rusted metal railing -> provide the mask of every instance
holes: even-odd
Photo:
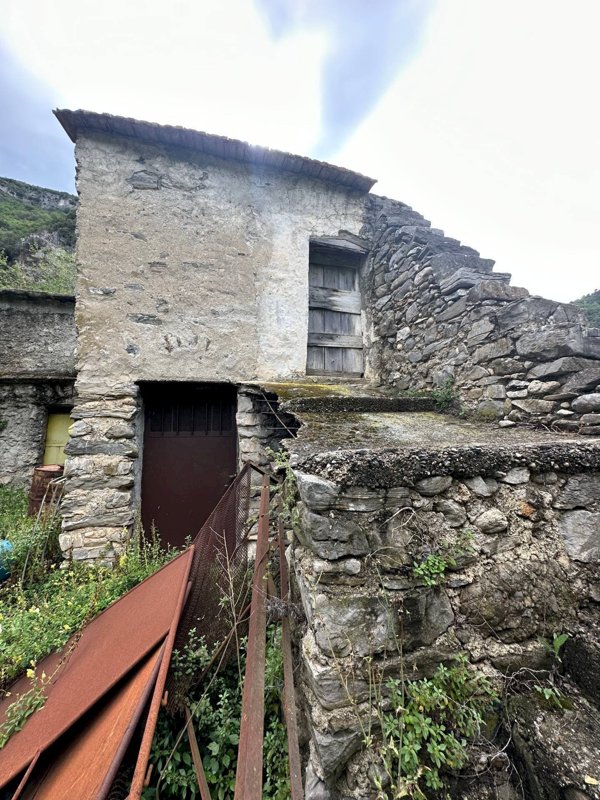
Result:
[[[262,794],[263,738],[264,730],[264,680],[266,645],[267,562],[269,551],[269,505],[270,493],[269,478],[265,474],[262,485],[259,515],[258,531],[249,626],[247,657],[243,691],[240,733],[234,800],[261,800]]]

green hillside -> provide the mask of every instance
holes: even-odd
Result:
[[[0,287],[69,294],[73,292],[75,270],[74,259],[76,198],[71,195],[5,178],[0,178]]]
[[[587,318],[589,325],[595,327],[600,327],[600,289],[592,293],[585,295],[574,302],[583,310]]]

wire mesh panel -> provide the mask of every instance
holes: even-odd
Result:
[[[195,553],[190,575],[191,586],[175,640],[175,649],[182,651],[186,644],[191,630],[203,638],[209,649],[225,639],[249,599],[248,572],[248,549],[247,534],[253,522],[249,517],[250,502],[253,489],[252,474],[256,469],[251,465],[246,464],[208,518],[193,541]],[[196,675],[175,676],[171,673],[167,685],[170,711],[180,710],[184,695],[195,682]]]

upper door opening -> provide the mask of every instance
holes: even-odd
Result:
[[[358,272],[364,258],[362,254],[349,251],[339,248],[311,243],[309,261],[309,312],[307,362],[307,374],[362,376],[364,369],[361,312],[361,297],[359,287]]]

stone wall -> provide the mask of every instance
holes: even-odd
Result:
[[[73,400],[75,330],[74,315],[74,298],[70,297],[14,290],[1,290],[0,295],[0,483],[13,486],[29,487],[33,468],[41,463],[45,439],[48,409],[71,408]]]
[[[362,224],[363,196],[344,187],[250,164],[214,158],[205,154],[97,134],[81,134],[77,143],[79,207],[77,299],[79,380],[102,389],[108,376],[120,383],[148,380],[246,381],[304,374],[306,361],[309,237],[337,235],[341,228],[356,233]]]
[[[507,423],[537,421],[557,429],[597,435],[600,431],[600,330],[586,328],[581,311],[574,306],[530,296],[527,290],[509,285],[510,274],[493,272],[493,261],[481,258],[477,252],[448,237],[405,204],[370,195],[363,235],[371,239],[372,247],[366,277],[370,377],[403,389],[440,388],[452,380],[464,405],[476,411],[482,418],[503,419]]]
[[[31,481],[34,467],[41,464],[45,441],[48,411],[58,409],[69,410],[73,403],[73,380],[59,381],[55,379],[46,381],[29,382],[0,380],[0,484],[14,487],[29,488]]]
[[[59,541],[65,557],[81,560],[111,559],[120,552],[129,534],[139,507],[141,466],[139,457],[141,452],[143,433],[143,414],[139,387],[134,384],[112,384],[108,381],[103,395],[86,394],[79,390],[76,404],[71,414],[74,422],[70,429],[70,440],[65,450],[67,456],[64,474],[67,479],[68,490],[62,501],[63,523]]]
[[[293,555],[296,580],[307,624],[299,644],[302,664],[302,692],[310,738],[310,755],[306,778],[306,798],[322,800],[375,797],[373,771],[363,749],[365,725],[373,713],[373,676],[418,678],[431,675],[439,663],[448,663],[460,652],[495,681],[522,668],[537,670],[549,666],[548,649],[540,639],[558,632],[596,637],[600,620],[600,453],[594,446],[553,444],[546,447],[530,446],[518,452],[479,448],[432,453],[370,452],[327,453],[295,464],[300,502]],[[573,797],[597,797],[583,781],[586,770],[597,768],[595,745],[574,715],[579,751],[570,766],[564,750],[542,742],[548,781],[556,794],[525,793],[534,798],[556,797],[568,785],[582,792]],[[455,796],[516,798],[510,769],[503,761],[496,772],[488,768],[492,754],[483,752],[472,767],[478,775],[479,793]],[[446,570],[431,585],[413,570],[435,553],[446,561]],[[491,779],[496,788],[488,795],[482,789]],[[377,740],[377,719],[372,728]],[[505,782],[501,795],[495,790]]]

